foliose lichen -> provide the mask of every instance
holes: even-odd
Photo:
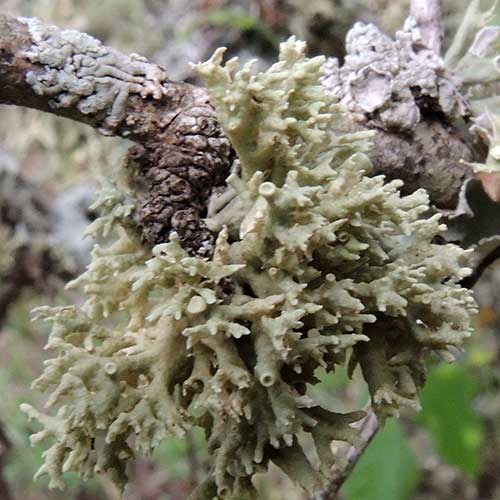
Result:
[[[452,71],[448,70],[443,59],[423,43],[422,36],[415,20],[409,16],[401,30],[397,30],[394,41],[373,24],[356,23],[346,36],[346,56],[342,67],[336,58],[329,58],[325,64],[325,75],[322,80],[325,87],[353,112],[359,114],[362,120],[369,118],[371,122],[380,128],[408,133],[414,130],[421,119],[423,110],[432,110],[445,116],[450,120],[462,117],[469,113],[467,101],[463,98],[459,90],[461,82]]]
[[[21,18],[28,27],[33,43],[32,47],[24,55],[29,60],[42,66],[42,71],[30,71],[27,75],[27,81],[33,88],[36,93],[50,97],[52,107],[77,107],[82,114],[97,114],[104,118],[100,129],[103,134],[111,133],[125,117],[126,105],[130,94],[139,94],[144,98],[150,96],[156,99],[161,99],[166,91],[163,84],[167,79],[165,72],[145,58],[136,54],[126,56],[111,48],[105,46],[98,40],[86,34],[73,30],[61,30],[54,26],[47,26],[35,18]]]
[[[252,489],[251,478],[273,461],[309,492],[321,487],[337,459],[330,446],[332,439],[356,443],[356,431],[349,424],[361,418],[362,412],[342,414],[325,409],[308,394],[307,386],[317,383],[317,368],[331,372],[348,362],[351,372],[359,365],[368,385],[373,405],[381,420],[405,407],[418,408],[418,393],[425,380],[425,358],[430,352],[445,355],[471,333],[470,316],[477,310],[470,292],[457,283],[468,274],[465,251],[456,246],[432,243],[443,228],[439,215],[430,213],[427,194],[421,190],[401,197],[399,180],[385,183],[383,176],[370,177],[370,132],[353,131],[348,112],[320,83],[324,58],[307,59],[304,44],[293,39],[281,45],[279,62],[263,73],[252,74],[251,63],[240,69],[236,59],[222,66],[223,49],[197,68],[207,86],[221,122],[238,156],[225,192],[213,198],[207,223],[218,234],[212,259],[187,255],[173,232],[169,242],[150,248],[143,245],[118,187],[103,205],[104,215],[94,223],[91,231],[100,238],[88,270],[73,283],[88,296],[83,307],[39,308],[35,316],[53,324],[47,347],[57,353],[33,387],[42,391],[53,389],[45,413],[23,404],[23,411],[40,422],[44,429],[32,437],[33,442],[51,440],[40,474],[49,474],[51,487],[63,487],[62,472],[77,471],[84,477],[106,471],[121,488],[127,483],[126,463],[138,453],[148,454],[170,434],[182,436],[193,424],[205,428],[213,457],[210,477],[190,498],[228,498]]]

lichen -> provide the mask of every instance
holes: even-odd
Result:
[[[252,489],[251,478],[273,461],[309,492],[321,487],[337,459],[330,446],[332,439],[356,443],[356,431],[349,425],[360,418],[363,412],[336,413],[321,407],[308,393],[307,386],[316,384],[318,367],[330,373],[348,362],[351,372],[359,365],[367,382],[374,408],[382,420],[406,407],[418,408],[418,393],[425,380],[425,357],[432,352],[447,355],[471,333],[470,317],[477,309],[470,293],[457,283],[468,274],[465,251],[456,246],[434,244],[435,237],[444,229],[439,215],[430,213],[428,196],[422,189],[406,197],[400,194],[401,181],[385,182],[382,176],[369,177],[371,132],[354,131],[347,110],[319,83],[324,58],[307,59],[304,44],[293,39],[281,45],[280,60],[266,72],[253,74],[251,64],[240,69],[236,59],[222,66],[223,50],[196,68],[207,86],[221,122],[239,158],[228,180],[228,190],[212,199],[207,223],[218,235],[211,259],[188,255],[173,232],[168,242],[149,248],[142,243],[118,189],[103,205],[104,215],[92,227],[101,242],[95,247],[90,268],[72,285],[84,291],[88,301],[81,307],[38,308],[36,316],[53,324],[47,347],[57,353],[33,387],[43,391],[53,388],[45,413],[23,404],[23,410],[42,424],[43,430],[31,437],[35,443],[47,438],[51,443],[39,474],[49,474],[51,487],[63,487],[62,472],[77,471],[84,477],[106,471],[121,488],[126,484],[126,463],[138,453],[149,453],[170,434],[182,436],[193,424],[205,428],[212,460],[210,478],[192,495],[192,499],[238,497],[239,491]]]
[[[375,25],[357,22],[349,32],[346,39],[346,55],[344,64],[340,67],[337,59],[331,58],[326,61],[324,68],[325,75],[322,80],[325,87],[353,112],[359,114],[363,121],[368,116],[371,122],[384,129],[398,131],[407,133],[413,131],[421,119],[423,112],[431,110],[438,112],[450,119],[460,118],[468,113],[467,101],[459,94],[460,80],[446,67],[443,59],[425,46],[419,29],[414,19],[409,16],[401,30],[397,31],[394,40],[380,31]]]
[[[467,54],[458,64],[456,71],[463,75],[470,100],[473,113],[474,124],[471,130],[478,135],[488,147],[488,153],[484,162],[472,164],[477,172],[500,172],[500,26],[489,26],[482,29],[477,35]]]
[[[165,71],[136,54],[126,56],[111,48],[105,46],[98,40],[86,34],[73,30],[61,30],[54,26],[48,26],[42,23],[36,18],[21,18],[28,27],[33,43],[29,50],[24,53],[24,57],[41,65],[42,71],[29,71],[26,78],[36,93],[50,97],[50,104],[55,107],[77,107],[82,114],[96,114],[104,118],[100,129],[103,134],[110,134],[118,126],[125,117],[126,105],[130,94],[138,94],[144,98],[150,96],[159,100],[165,93],[164,83],[167,79]]]

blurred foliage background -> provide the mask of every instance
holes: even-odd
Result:
[[[476,287],[480,310],[477,320],[477,332],[454,365],[432,364],[422,399],[423,412],[389,422],[375,438],[341,492],[345,500],[395,500],[500,499],[500,264],[490,269]],[[311,53],[343,57],[343,41],[348,28],[357,20],[375,22],[389,33],[394,33],[407,15],[410,0],[0,0],[1,13],[40,17],[43,21],[82,30],[121,50],[141,53],[166,68],[171,79],[195,80],[188,63],[206,59],[221,44],[244,60],[257,57],[263,66],[273,62],[279,42],[292,33],[307,41]],[[0,107],[0,170],[8,164],[10,172],[28,181],[30,189],[47,200],[74,205],[76,198],[84,215],[77,225],[73,218],[60,235],[72,253],[72,272],[78,272],[85,264],[91,244],[81,241],[85,220],[93,216],[85,210],[93,196],[95,178],[119,166],[127,144],[124,140],[100,137],[94,130],[31,110]],[[85,483],[70,475],[66,492],[48,492],[46,481],[32,482],[32,477],[41,463],[41,448],[30,448],[28,436],[34,429],[18,409],[20,402],[41,405],[40,396],[28,388],[41,369],[47,332],[41,326],[30,324],[30,308],[43,303],[63,304],[70,299],[60,280],[48,291],[41,287],[25,286],[0,322],[0,500],[118,500],[119,494],[105,478]],[[183,500],[203,475],[208,459],[202,434],[195,432],[184,441],[172,439],[162,445],[153,457],[136,461],[132,473],[133,482],[126,492],[125,500]],[[339,412],[367,400],[367,391],[359,376],[349,383],[344,373],[324,377],[314,396]],[[257,480],[262,500],[301,500],[307,498],[275,468]],[[460,20],[468,0],[444,0],[447,41]],[[0,230],[0,240],[7,238]]]

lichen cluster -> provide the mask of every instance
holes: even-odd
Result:
[[[356,23],[348,33],[346,39],[346,57],[341,67],[337,58],[329,58],[325,64],[325,75],[322,80],[326,88],[336,96],[354,113],[369,115],[372,122],[380,128],[408,133],[414,130],[422,118],[422,105],[425,101],[428,109],[441,114],[452,120],[465,116],[469,111],[467,102],[460,92],[460,79],[446,67],[443,59],[431,49],[426,48],[419,28],[414,18],[410,17],[405,20],[403,28],[397,31],[393,40],[373,24]]]
[[[36,316],[53,324],[47,348],[57,352],[33,387],[42,391],[52,389],[45,414],[25,404],[22,409],[44,426],[32,441],[51,440],[40,474],[49,474],[52,487],[63,487],[62,472],[77,471],[84,477],[106,471],[121,488],[126,484],[126,463],[137,453],[148,454],[170,434],[181,435],[194,424],[205,428],[213,463],[210,477],[191,498],[228,498],[251,488],[251,476],[274,462],[310,492],[321,487],[336,459],[330,446],[331,440],[356,441],[356,431],[349,425],[363,413],[339,414],[321,407],[308,393],[320,366],[329,373],[348,362],[351,372],[359,365],[369,386],[372,402],[380,418],[398,413],[402,407],[418,407],[418,392],[425,379],[425,355],[430,352],[445,354],[471,333],[470,316],[476,309],[471,293],[457,284],[467,273],[465,252],[457,246],[434,244],[434,239],[443,228],[438,215],[430,212],[427,194],[421,189],[409,196],[400,196],[401,181],[384,182],[383,176],[370,177],[370,132],[353,131],[347,111],[319,83],[323,58],[306,59],[304,44],[293,39],[281,45],[280,60],[266,72],[253,74],[250,64],[240,69],[235,59],[222,66],[222,49],[197,69],[207,86],[221,122],[237,154],[227,191],[212,199],[207,224],[218,235],[211,259],[191,256],[181,247],[175,232],[166,243],[149,248],[142,244],[132,216],[134,207],[118,187],[108,186],[97,202],[103,214],[90,229],[100,239],[88,270],[71,285],[84,291],[88,301],[81,307],[39,308]]]
[[[167,78],[165,72],[145,58],[136,54],[125,56],[113,49],[105,46],[98,40],[86,34],[73,30],[61,30],[57,27],[44,25],[36,18],[21,18],[28,28],[34,44],[23,55],[32,62],[40,64],[44,70],[39,72],[32,71],[27,74],[27,83],[31,85],[37,94],[49,96],[51,105],[56,108],[75,107],[83,114],[100,115],[104,117],[100,131],[105,134],[111,134],[124,118],[129,94],[140,94],[143,98],[150,96],[156,99],[162,98],[165,92],[163,85]]]

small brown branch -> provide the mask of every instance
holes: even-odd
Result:
[[[500,259],[500,241],[496,238],[491,238],[489,241],[475,247],[471,264],[472,272],[471,274],[460,281],[460,285],[469,289],[473,288],[480,279],[486,269],[499,259]]]
[[[421,31],[423,40],[426,46],[437,54],[441,56],[444,33],[442,18],[442,11],[441,0],[411,0],[410,14],[416,21]]]
[[[481,261],[477,268],[474,269],[472,274],[464,279],[459,283],[462,287],[471,289],[475,286],[482,276],[485,270],[500,258],[500,246],[494,250],[494,251],[487,255],[485,259]]]
[[[337,469],[333,471],[331,479],[325,489],[314,494],[311,500],[335,500],[341,488],[351,473],[366,449],[376,434],[379,428],[378,420],[372,408],[369,408],[365,417],[359,422],[353,425],[359,432],[359,440],[356,446],[350,446],[347,451],[345,456],[346,462],[345,466]]]

